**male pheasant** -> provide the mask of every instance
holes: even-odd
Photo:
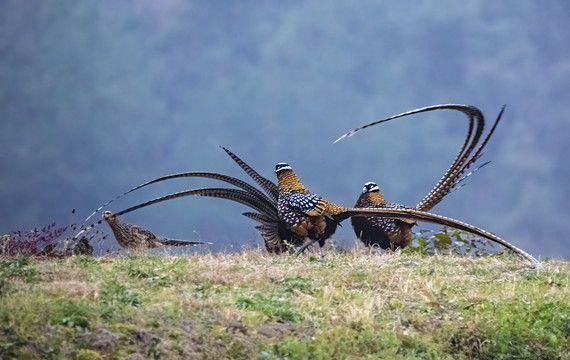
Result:
[[[298,236],[304,239],[308,238],[312,241],[306,244],[298,251],[301,252],[309,245],[313,242],[318,241],[320,246],[324,246],[325,242],[336,230],[339,223],[350,216],[350,212],[345,208],[332,203],[312,193],[306,189],[292,169],[287,163],[280,163],[276,165],[276,172],[278,179],[279,196],[277,206],[279,218],[289,225],[290,230]]]
[[[338,224],[343,220],[351,216],[379,216],[428,222],[447,226],[475,234],[505,246],[523,258],[531,262],[537,270],[541,268],[540,262],[531,255],[491,233],[463,222],[439,215],[408,208],[397,209],[385,208],[372,209],[368,208],[357,209],[343,207],[329,202],[309,192],[298,179],[289,165],[283,163],[276,167],[279,182],[278,187],[279,193],[277,205],[278,221],[270,220],[270,226],[284,230],[285,234],[289,234],[297,241],[304,236],[310,240],[301,246],[299,253],[317,240],[321,245],[334,233]],[[216,188],[186,190],[160,197],[117,212],[112,216],[119,216],[161,202],[187,196],[206,196],[226,198],[243,203],[251,207],[252,201],[252,195],[246,191],[237,189]]]
[[[462,147],[451,166],[434,188],[413,209],[428,211],[436,205],[447,195],[458,186],[466,172],[480,156],[483,149],[489,140],[501,118],[504,108],[502,109],[489,133],[472,156],[471,155],[477,144],[483,132],[485,121],[484,117],[480,110],[473,106],[467,105],[446,104],[417,109],[366,125],[350,132],[344,136],[351,136],[362,129],[397,118],[417,113],[442,109],[448,109],[460,111],[467,115],[469,122],[468,132]],[[367,246],[378,246],[383,249],[405,247],[412,241],[412,228],[416,221],[409,219],[396,219],[372,217],[355,217],[351,219],[355,235]],[[365,186],[355,205],[356,208],[366,207],[375,208],[395,207],[399,208],[405,206],[397,204],[386,202],[381,194],[378,185],[370,181]]]
[[[276,167],[279,188],[278,209],[279,217],[284,220],[291,230],[300,237],[310,239],[297,251],[300,253],[316,241],[322,247],[327,239],[335,232],[338,225],[348,217],[361,216],[374,216],[387,217],[415,221],[423,221],[448,226],[484,237],[500,244],[512,250],[524,258],[532,262],[537,269],[541,269],[541,264],[529,254],[493,234],[463,222],[446,217],[410,208],[349,208],[337,205],[328,201],[323,198],[312,193],[305,187],[294,172],[288,163],[278,163]]]
[[[413,220],[404,218],[400,219],[384,217],[370,216],[366,217],[362,216],[353,216],[351,220],[354,231],[357,237],[367,246],[378,246],[383,249],[388,249],[403,248],[410,244],[412,237],[412,228],[417,222]],[[385,208],[406,209],[403,205],[387,202],[380,191],[378,185],[373,182],[367,182],[364,187],[362,193],[355,204],[355,208]]]

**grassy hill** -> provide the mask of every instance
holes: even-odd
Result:
[[[536,274],[517,258],[506,256],[461,257],[456,255],[386,254],[381,255],[358,252],[328,253],[324,256],[271,256],[258,249],[235,254],[218,254],[121,256],[96,258],[84,256],[55,260],[40,260],[24,257],[0,258],[0,359],[133,359],[220,358],[243,359],[327,359],[331,358],[442,359],[480,358],[485,359],[570,359],[570,263],[545,260],[543,273]]]

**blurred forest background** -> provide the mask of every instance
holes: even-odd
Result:
[[[467,122],[461,114],[444,110],[379,125],[333,145],[334,139],[357,126],[418,107],[444,103],[472,104],[482,109],[490,125],[504,104],[508,104],[503,119],[480,161],[493,161],[469,178],[468,184],[431,210],[487,229],[535,255],[570,258],[568,239],[570,191],[570,110],[570,2],[564,1],[371,1],[346,2],[272,1],[34,1],[6,0],[0,2],[0,234],[43,226],[57,220],[58,226],[83,221],[95,208],[122,192],[152,178],[180,171],[216,171],[250,180],[218,146],[225,145],[266,177],[274,180],[274,164],[288,161],[309,189],[335,202],[352,206],[366,181],[377,181],[388,200],[414,206],[436,183],[454,159],[466,133]],[[161,236],[214,242],[213,250],[231,251],[247,244],[262,244],[254,222],[240,215],[247,208],[225,200],[205,198],[183,198],[152,206],[125,216],[126,221],[145,226]],[[112,212],[175,191],[222,183],[196,179],[179,179],[145,188],[109,206]],[[334,237],[348,247],[356,242],[348,221]]]

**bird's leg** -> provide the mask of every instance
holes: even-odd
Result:
[[[311,240],[309,241],[304,243],[299,249],[296,254],[298,256],[307,248],[316,242],[318,240]]]
[[[319,260],[323,261],[326,255],[326,251],[325,251],[323,246],[320,246],[319,249],[320,257],[321,259]]]

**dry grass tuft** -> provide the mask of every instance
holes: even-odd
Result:
[[[515,258],[499,256],[463,257],[455,255],[373,254],[356,250],[344,253],[309,254],[304,256],[271,256],[258,249],[235,254],[198,254],[182,256],[127,256],[96,258],[76,257],[61,260],[41,261],[25,258],[0,258],[0,345],[0,358],[57,357],[75,357],[89,349],[106,358],[123,358],[132,353],[161,358],[305,358],[310,353],[315,358],[345,358],[349,357],[404,358],[430,357],[435,358],[491,358],[513,356],[520,358],[563,358],[569,354],[570,320],[570,265],[562,261],[545,261],[543,273],[537,274]]]

